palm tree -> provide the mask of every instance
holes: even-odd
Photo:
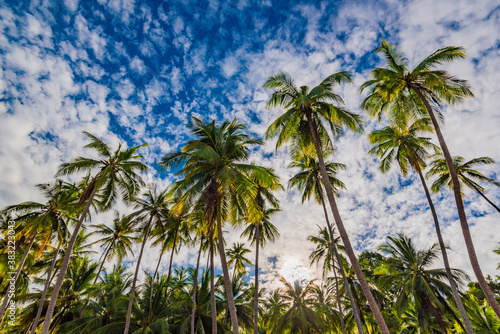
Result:
[[[321,333],[326,328],[326,324],[322,318],[318,315],[314,309],[315,303],[314,294],[316,286],[314,281],[307,282],[304,287],[303,282],[296,280],[292,285],[281,277],[280,281],[284,284],[283,295],[284,300],[289,306],[288,310],[281,316],[275,326],[275,330],[279,333],[283,333],[288,328],[290,334],[296,334],[300,333],[304,334],[311,333]]]
[[[472,168],[476,166],[495,163],[495,160],[489,157],[481,157],[472,159],[466,162],[462,156],[453,156],[452,160],[460,182],[461,193],[464,185],[474,190],[499,212],[500,212],[500,208],[485,196],[486,190],[479,184],[476,182],[483,182],[495,185],[500,187],[500,182],[486,176]],[[441,156],[437,156],[433,162],[431,162],[429,171],[426,175],[427,177],[438,176],[438,178],[431,187],[432,191],[437,192],[441,190],[446,186],[453,190],[453,185],[445,159]]]
[[[143,198],[139,198],[135,200],[134,207],[135,211],[129,216],[136,225],[138,225],[142,235],[142,241],[140,253],[138,258],[130,292],[130,296],[128,306],[124,331],[124,334],[128,334],[131,318],[135,289],[141,262],[145,246],[150,236],[150,231],[161,224],[162,222],[168,214],[168,202],[167,189],[159,192],[157,191],[156,187],[152,186],[143,194]]]
[[[424,117],[412,121],[404,128],[394,126],[387,126],[380,130],[373,131],[369,136],[370,143],[375,146],[368,152],[380,158],[380,169],[383,173],[388,172],[391,167],[393,162],[397,162],[403,175],[407,175],[409,167],[413,168],[420,178],[433,218],[436,232],[438,239],[448,280],[456,303],[468,333],[472,334],[473,330],[452,275],[445,246],[441,232],[439,221],[424,177],[422,171],[426,166],[425,160],[429,155],[427,150],[432,148],[435,151],[439,150],[435,145],[430,142],[430,138],[422,137],[418,136],[418,132],[432,130],[429,117]]]
[[[378,306],[370,290],[357,259],[342,221],[334,196],[334,192],[328,176],[322,152],[324,148],[322,143],[327,142],[328,135],[325,125],[335,134],[339,134],[342,126],[346,126],[355,131],[362,132],[361,118],[357,115],[348,111],[339,105],[332,105],[329,101],[339,104],[343,103],[342,98],[333,91],[334,85],[352,81],[346,71],[330,75],[317,86],[310,90],[306,85],[297,88],[289,75],[281,73],[269,78],[263,86],[269,89],[276,89],[266,107],[281,106],[288,110],[271,124],[266,133],[267,138],[278,136],[277,148],[290,141],[309,142],[311,137],[315,147],[326,192],[335,221],[350,261],[377,322],[382,334],[389,334],[389,331]],[[310,138],[304,140],[304,136]]]
[[[252,251],[245,247],[244,243],[233,243],[232,247],[227,249],[227,255],[229,259],[227,263],[229,267],[234,265],[233,280],[237,273],[240,274],[246,274],[245,265],[251,265],[251,261],[244,256]]]
[[[255,194],[247,204],[241,203],[244,208],[244,219],[247,225],[246,229],[242,232],[242,236],[247,236],[249,241],[255,244],[256,249],[255,253],[254,284],[254,305],[253,326],[254,334],[258,334],[258,328],[259,310],[258,306],[259,300],[259,255],[260,247],[263,247],[267,241],[273,241],[280,235],[277,229],[270,221],[270,217],[279,211],[279,202],[274,195],[272,191],[282,190],[283,188],[278,177],[273,170],[269,170],[268,178],[263,179],[256,175],[249,175],[256,189]]]
[[[463,47],[455,47],[451,46],[440,49],[428,56],[411,71],[408,68],[408,61],[404,54],[397,48],[382,40],[381,46],[375,51],[383,53],[387,61],[389,68],[377,68],[371,71],[372,79],[366,82],[360,87],[360,91],[370,87],[370,94],[363,100],[361,107],[367,110],[371,116],[376,116],[380,118],[383,113],[389,112],[391,121],[397,125],[405,122],[408,117],[415,113],[426,111],[430,117],[449,170],[462,230],[471,264],[476,277],[488,301],[500,320],[500,307],[486,281],[479,264],[467,221],[461,194],[458,175],[453,164],[453,160],[440,129],[439,121],[442,116],[439,109],[443,102],[454,104],[460,102],[467,97],[474,97],[467,82],[452,76],[445,71],[437,69],[438,65],[466,57]]]
[[[438,257],[438,245],[436,244],[427,249],[418,252],[409,238],[402,234],[398,234],[398,238],[392,237],[388,238],[390,242],[380,245],[378,250],[388,255],[387,259],[386,276],[381,278],[381,284],[396,287],[397,295],[395,306],[398,314],[402,314],[407,308],[409,303],[413,303],[418,316],[420,328],[427,331],[431,330],[433,324],[429,321],[432,316],[437,322],[442,333],[447,333],[446,325],[443,316],[443,311],[453,312],[446,302],[445,298],[450,296],[450,287],[442,281],[446,276],[445,270],[441,269],[428,269]],[[459,282],[463,282],[467,277],[463,271],[456,269],[451,269],[453,279]]]
[[[271,329],[271,333],[276,334],[276,325],[279,320],[282,316],[287,308],[283,294],[281,289],[279,288],[272,291],[267,299],[264,303],[263,323],[269,328]]]
[[[321,175],[321,168],[311,149],[305,146],[301,151],[297,151],[289,168],[300,168],[300,172],[293,176],[289,181],[289,188],[296,186],[302,193],[302,203],[309,199],[313,196],[318,203],[322,205],[327,225],[327,229],[323,231],[329,235],[323,235],[323,240],[321,240],[326,247],[326,253],[328,265],[323,268],[328,271],[333,270],[336,278],[335,259],[337,261],[352,308],[354,316],[359,333],[363,333],[362,323],[358,308],[356,306],[351,289],[350,289],[340,256],[338,252],[336,242],[331,242],[331,240],[335,240],[333,234],[333,228],[330,223],[324,199],[323,182]],[[338,189],[345,189],[344,183],[336,177],[338,171],[347,169],[342,163],[326,162],[325,165],[330,183],[333,187],[333,191],[338,195]],[[338,295],[338,284],[336,281],[337,291],[337,301],[339,309],[342,333],[345,333],[344,318],[343,320],[342,309]],[[317,243],[322,243],[317,239],[310,240]],[[318,259],[317,254],[314,258]]]
[[[364,333],[363,329],[360,314],[355,302],[347,277],[344,270],[343,262],[338,251],[337,243],[339,242],[337,237],[333,243],[331,240],[331,235],[327,228],[322,228],[318,226],[320,230],[318,235],[314,236],[309,236],[306,238],[317,246],[310,255],[311,264],[323,262],[323,279],[327,278],[329,272],[333,271],[334,275],[336,299],[339,314],[342,333],[346,334],[341,302],[337,274],[336,260],[338,265],[338,270],[342,272],[341,276],[342,276],[345,288],[348,294],[356,323],[359,333]]]
[[[41,247],[38,256],[51,243],[53,234],[62,242],[67,234],[67,225],[69,221],[74,219],[78,212],[76,208],[77,196],[77,188],[73,185],[57,179],[53,184],[48,183],[44,184],[38,184],[36,187],[41,190],[48,203],[26,202],[6,207],[1,211],[10,215],[17,215],[15,222],[24,222],[21,232],[25,238],[29,240],[24,253],[19,263],[14,278],[13,283],[15,285],[27,258],[37,236]],[[0,308],[0,324],[10,298],[10,294],[6,294]]]
[[[273,242],[279,235],[277,228],[270,222],[270,217],[280,210],[276,207],[273,208],[269,208],[264,210],[262,219],[255,221],[255,223],[249,223],[242,233],[242,236],[247,236],[252,245],[255,244],[256,250],[255,256],[254,285],[254,315],[253,324],[254,334],[258,334],[259,304],[259,252],[260,248],[265,246],[265,244],[269,241]],[[269,195],[273,195],[269,193]]]
[[[170,212],[167,217],[165,217],[163,224],[158,224],[152,231],[152,235],[157,238],[152,244],[152,246],[160,245],[161,247],[160,256],[153,276],[153,280],[155,278],[159,268],[163,254],[169,249],[171,250],[167,279],[170,279],[173,265],[173,257],[175,253],[178,253],[183,242],[187,240],[189,233],[185,217],[183,216],[174,215]]]
[[[174,183],[172,192],[179,199],[174,208],[181,212],[193,207],[203,208],[204,216],[204,221],[211,225],[216,222],[217,239],[231,319],[234,334],[239,333],[238,322],[227,264],[222,232],[222,222],[237,214],[238,208],[237,203],[245,202],[240,198],[245,197],[250,198],[250,194],[254,189],[252,182],[246,175],[251,172],[257,174],[262,178],[267,178],[269,173],[268,169],[250,164],[243,163],[248,159],[250,145],[262,145],[262,141],[242,133],[246,127],[242,124],[237,123],[236,119],[231,122],[225,120],[220,126],[214,121],[207,124],[192,116],[189,126],[197,138],[187,143],[180,152],[171,153],[163,157],[161,164],[167,170],[180,167],[176,175],[183,175],[183,179]]]
[[[135,195],[143,184],[141,177],[136,172],[142,172],[147,170],[147,166],[140,162],[141,155],[136,155],[136,151],[144,145],[135,146],[128,149],[122,150],[121,143],[115,152],[111,151],[109,146],[96,137],[86,132],[83,133],[92,141],[84,147],[94,149],[100,157],[100,160],[82,157],[78,157],[69,163],[64,163],[60,165],[59,170],[56,176],[67,175],[82,171],[92,172],[97,171],[81,196],[78,205],[81,206],[87,202],[84,210],[73,232],[56,282],[53,290],[42,330],[42,334],[47,334],[49,330],[50,324],[60,289],[61,289],[68,266],[74,244],[79,233],[81,227],[88,213],[95,196],[97,197],[97,202],[101,210],[105,210],[109,209],[121,192],[124,201],[128,203],[133,200]]]
[[[116,211],[112,226],[108,226],[104,224],[92,225],[95,230],[93,233],[104,237],[94,243],[100,243],[100,247],[104,247],[105,250],[102,256],[99,260],[100,265],[93,283],[95,285],[103,268],[105,262],[110,258],[117,257],[118,261],[118,265],[120,265],[123,258],[129,253],[133,254],[132,247],[134,240],[133,233],[135,233],[134,225],[131,221],[131,216],[124,216],[120,217],[120,214]],[[85,306],[81,312],[82,318],[86,308]],[[90,293],[87,298],[87,304],[90,297]]]
[[[124,319],[125,311],[121,306],[127,303],[126,292],[131,286],[131,275],[125,273],[127,268],[119,265],[114,267],[110,273],[104,272],[102,282],[97,290],[97,295],[95,301],[88,306],[92,309],[92,313],[83,317],[79,317],[71,321],[65,323],[60,326],[59,332],[70,333],[98,331],[101,328],[119,319]]]

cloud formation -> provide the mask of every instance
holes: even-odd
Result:
[[[456,76],[470,81],[476,98],[444,110],[446,121],[443,130],[451,151],[468,159],[486,155],[500,162],[500,121],[497,104],[500,97],[500,52],[497,33],[500,29],[500,10],[495,1],[482,1],[480,5],[466,1],[360,2],[352,1],[276,6],[272,1],[208,2],[141,2],[121,0],[90,2],[65,0],[62,7],[56,3],[18,8],[5,4],[0,5],[0,139],[2,143],[0,150],[0,207],[28,200],[42,200],[32,185],[51,180],[59,164],[83,153],[85,141],[82,131],[89,131],[113,145],[121,141],[131,145],[150,143],[143,151],[147,163],[154,167],[162,155],[178,148],[191,135],[184,126],[191,115],[207,119],[237,118],[247,124],[252,134],[262,137],[267,127],[282,111],[264,109],[270,93],[261,88],[268,76],[281,71],[290,73],[298,85],[313,85],[331,73],[347,69],[353,74],[354,84],[339,88],[349,110],[363,114],[359,107],[361,97],[356,88],[368,78],[369,70],[383,61],[371,52],[383,38],[402,47],[413,65],[434,50],[449,45],[462,45],[468,50],[469,59],[445,66]],[[373,250],[389,236],[402,231],[412,237],[420,248],[435,243],[434,231],[424,195],[415,174],[403,179],[396,169],[383,176],[379,171],[376,160],[365,153],[370,149],[366,134],[384,125],[367,119],[365,135],[346,134],[337,141],[335,160],[346,164],[349,169],[338,176],[348,185],[339,198],[340,210],[357,251]],[[300,204],[300,195],[293,189],[278,193],[283,210],[272,220],[280,230],[281,239],[263,249],[263,258],[273,259],[262,263],[263,280],[270,286],[276,286],[276,275],[287,262],[308,267],[308,255],[313,246],[305,239],[324,220],[321,208],[313,203]],[[477,194],[467,191],[465,199],[472,232],[480,261],[486,273],[494,274],[498,260],[491,251],[498,246],[496,231],[498,216]],[[433,195],[443,227],[444,238],[451,246],[451,265],[470,270],[451,192]],[[285,148],[275,153],[271,142],[252,153],[251,161],[275,168],[285,184],[294,172],[286,168],[289,163]],[[196,250],[184,246],[175,261],[177,266],[194,264]],[[172,177],[152,168],[145,177],[149,181],[167,186]],[[145,269],[153,270],[159,255],[158,249],[149,249],[146,254]],[[500,167],[496,164],[483,167],[487,176],[498,178]],[[488,187],[488,194],[493,201],[500,203],[500,189]],[[240,240],[238,232],[227,234],[228,245]],[[95,216],[100,223],[111,222],[112,214]]]

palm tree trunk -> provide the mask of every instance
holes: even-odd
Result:
[[[500,212],[500,208],[496,205],[484,195],[484,193],[482,192],[473,185],[471,185],[475,191],[479,193],[479,195],[480,195],[491,205],[499,212]]]
[[[335,288],[336,298],[337,302],[337,306],[339,310],[339,315],[341,327],[341,332],[344,334],[346,334],[345,329],[345,324],[344,320],[343,311],[340,299],[339,288],[337,272],[336,273],[335,266],[333,272],[334,270]]]
[[[60,242],[55,252],[54,257],[52,261],[51,266],[48,272],[47,277],[44,288],[44,290],[41,297],[40,302],[34,322],[33,322],[30,334],[34,334],[38,323],[42,313],[45,300],[50,284],[52,273],[54,269],[59,251],[62,245],[62,242]]]
[[[431,313],[436,320],[440,328],[441,333],[443,334],[447,334],[446,326],[445,325],[442,317],[440,313],[437,309],[430,301],[427,296],[425,299],[431,312]]]
[[[214,256],[214,244],[213,240],[214,236],[214,227],[212,227],[212,231],[210,237],[210,268],[211,272],[210,289],[211,307],[212,325],[212,333],[216,334],[217,332],[217,315],[215,295],[215,279]]]
[[[317,182],[318,190],[320,191],[319,195],[324,212],[328,230],[330,235],[331,245],[338,264],[341,275],[343,279],[344,285],[348,294],[356,324],[358,329],[359,334],[363,334],[364,333],[361,319],[359,310],[354,300],[353,294],[346,276],[341,259],[336,246],[332,227],[330,223],[326,207],[323,196],[321,187],[319,181]],[[341,321],[342,333],[345,334],[345,328],[343,319],[341,314]],[[338,295],[338,285],[337,287],[337,297],[339,310],[342,315],[342,311]]]
[[[52,318],[57,301],[59,293],[63,283],[65,275],[69,266],[71,256],[73,248],[79,233],[81,227],[85,218],[88,213],[97,189],[94,184],[93,188],[94,187],[83,212],[68,244],[60,271],[51,296],[48,308],[46,314],[41,334],[48,334],[50,327],[51,320]]]
[[[177,238],[177,234],[178,230],[176,230],[174,237],[173,245],[171,254],[170,258],[169,269],[167,277],[167,283],[170,279],[171,275],[171,271],[173,262],[173,258],[175,250]]]
[[[480,286],[488,302],[500,320],[500,307],[486,281],[483,274],[478,261],[468,224],[462,199],[460,191],[460,186],[458,176],[453,163],[452,158],[440,129],[438,122],[429,103],[418,87],[411,87],[419,97],[423,103],[430,117],[437,135],[439,143],[448,166],[452,182],[454,195],[458,211],[461,226],[471,265]]]
[[[198,273],[200,260],[202,251],[203,241],[203,236],[202,236],[199,249],[196,268],[195,270],[193,284],[194,284],[193,289],[193,304],[191,316],[191,334],[195,334],[195,323],[196,303],[196,298],[198,283]]]
[[[124,334],[128,334],[130,325],[132,309],[136,284],[137,279],[141,261],[146,243],[149,235],[150,224],[151,224],[153,217],[152,213],[151,215],[147,225],[146,224],[145,232],[142,244],[140,253],[136,267],[132,286],[130,292],[130,297],[127,312]]]
[[[15,285],[23,267],[26,259],[38,233],[39,232],[36,232],[31,239],[22,257],[15,274],[14,277],[13,282],[12,284],[12,279],[8,279],[9,283],[9,287],[11,285],[15,286]],[[7,289],[7,293],[4,297],[0,310],[0,325],[2,322],[4,313],[11,298],[11,294],[9,293],[9,289]]]
[[[228,307],[231,319],[232,325],[232,330],[233,334],[239,334],[239,328],[234,299],[232,288],[232,284],[229,275],[224,247],[222,229],[222,219],[220,209],[220,196],[217,205],[217,236],[219,252],[224,279],[225,290],[227,295]]]
[[[259,273],[259,253],[260,231],[260,223],[256,223],[256,254],[254,280],[254,289],[255,287],[254,296],[254,315],[253,324],[254,334],[259,334],[258,331],[259,331],[258,324],[258,308],[259,280],[258,281]]]
[[[158,272],[160,263],[161,263],[162,257],[164,253],[163,245],[162,244],[162,248],[158,262],[153,276],[153,280],[154,280]]]
[[[450,283],[451,290],[465,326],[466,330],[468,334],[473,334],[474,332],[461,299],[454,279],[452,275],[448,259],[446,248],[442,237],[439,223],[437,215],[427,186],[423,175],[419,167],[416,170],[419,176],[423,186],[428,202],[433,218],[437,236],[443,258],[443,260],[447,277]]]
[[[390,334],[389,330],[387,326],[380,310],[371,292],[357,259],[353,249],[348,235],[341,218],[334,196],[332,187],[330,183],[322,154],[321,144],[317,130],[317,126],[315,121],[312,117],[310,110],[302,105],[302,110],[305,112],[318,157],[322,177],[326,192],[334,218],[336,224],[341,238],[354,271],[360,284],[362,290],[365,296],[379,328],[382,334]]]

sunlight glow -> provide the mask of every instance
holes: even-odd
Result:
[[[303,280],[310,281],[313,277],[311,269],[307,266],[306,266],[299,260],[295,258],[289,258],[284,261],[282,268],[279,271],[280,275],[286,280],[292,284],[295,280]]]

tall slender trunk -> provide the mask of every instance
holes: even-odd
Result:
[[[175,250],[176,245],[177,237],[178,230],[176,230],[174,237],[173,245],[170,258],[169,268],[167,278],[167,282],[170,280],[172,267],[173,262],[173,258]]]
[[[390,333],[380,310],[371,292],[357,259],[353,249],[348,235],[343,223],[334,197],[333,190],[329,180],[326,168],[322,154],[321,144],[317,130],[317,125],[311,114],[310,110],[302,105],[302,110],[305,112],[313,139],[315,147],[317,153],[323,181],[334,219],[348,256],[358,280],[379,328],[382,334],[388,334]]]
[[[54,312],[60,290],[62,286],[64,279],[66,273],[69,265],[72,252],[75,243],[79,233],[84,220],[87,214],[88,213],[97,189],[94,184],[94,187],[83,212],[68,244],[60,271],[51,296],[48,308],[46,314],[41,334],[48,334],[50,327],[51,320]]]
[[[345,329],[345,323],[343,314],[343,310],[340,299],[339,288],[337,272],[334,266],[334,271],[335,289],[337,304],[337,306],[339,310],[339,315],[341,327],[341,332],[344,334],[346,334]]]
[[[99,277],[100,272],[101,272],[108,255],[114,242],[117,238],[118,237],[114,237],[113,241],[109,244],[105,252],[101,258],[101,261],[99,261],[100,265],[95,278],[93,282],[93,285],[95,285]],[[89,292],[85,303],[83,308],[80,312],[80,317],[83,317],[91,296],[91,293]]]
[[[196,299],[198,284],[198,274],[199,266],[202,250],[203,243],[204,239],[202,235],[201,239],[200,246],[198,254],[197,262],[195,271],[194,276],[193,285],[194,283],[193,290],[193,303],[191,317],[191,334],[195,334],[195,324],[196,304]]]
[[[57,260],[57,256],[62,245],[62,242],[60,242],[54,254],[54,257],[52,261],[51,266],[49,269],[43,292],[41,297],[40,302],[34,322],[33,322],[30,334],[34,334],[40,318],[42,313],[45,300],[50,284],[52,273],[54,269]]]
[[[145,232],[142,244],[140,253],[136,267],[132,286],[130,291],[130,295],[125,324],[124,334],[128,334],[130,325],[132,309],[136,284],[137,279],[141,261],[146,243],[149,235],[150,224],[151,224],[153,217],[152,213],[148,222],[145,228]]]
[[[451,290],[465,326],[466,330],[468,334],[473,334],[474,332],[461,299],[454,279],[453,278],[450,267],[447,253],[445,245],[442,237],[439,223],[437,215],[427,186],[423,175],[420,168],[415,168],[419,176],[423,186],[428,202],[433,218],[437,236],[441,251],[447,277],[450,283]]]
[[[14,285],[14,287],[20,275],[22,268],[23,267],[30,250],[34,242],[36,237],[38,234],[38,232],[36,232],[31,239],[22,257],[15,274],[14,276],[13,283],[11,282],[10,281],[9,285]],[[0,310],[0,324],[2,323],[4,314],[8,304],[11,298],[11,294],[9,293],[9,289],[7,289],[7,293],[4,297]],[[11,281],[11,278],[7,280]]]
[[[232,325],[232,330],[233,334],[239,334],[239,327],[234,300],[232,288],[232,283],[229,275],[224,247],[222,229],[222,220],[220,208],[220,198],[217,204],[217,236],[219,252],[224,279],[225,289],[228,303],[228,307],[231,319]]]
[[[485,279],[478,261],[468,224],[462,199],[460,189],[459,181],[457,173],[453,163],[451,155],[445,141],[434,113],[429,103],[418,87],[412,87],[425,106],[433,124],[439,143],[448,166],[452,182],[455,200],[458,211],[461,226],[471,265],[480,286],[485,295],[485,297],[499,319],[500,319],[500,307],[487,283]]]
[[[360,313],[356,303],[351,289],[341,260],[340,255],[336,246],[332,227],[328,215],[321,188],[319,181],[318,180],[317,185],[320,192],[319,194],[324,213],[331,242],[331,246],[337,261],[343,280],[351,305],[353,311],[353,315],[358,329],[359,334],[364,334]],[[345,328],[343,318],[341,319],[342,333],[345,334]],[[339,301],[338,306],[341,314],[342,312],[340,303]],[[338,293],[338,286],[337,288],[337,295]],[[337,296],[337,300],[339,300],[338,295]]]
[[[163,246],[162,244],[162,248],[158,262],[153,276],[153,281],[158,273],[159,268],[164,252]]]
[[[473,185],[472,184],[473,189],[481,196],[491,205],[499,212],[500,212],[500,208],[496,205],[490,200],[486,197],[484,193],[479,190],[478,188]]]
[[[212,325],[212,333],[216,334],[217,332],[217,315],[215,295],[215,278],[214,255],[214,240],[213,242],[215,228],[213,227],[212,226],[212,231],[210,237],[210,269],[211,273],[210,288],[211,307]]]
[[[254,334],[258,334],[259,329],[258,326],[258,319],[259,311],[258,306],[259,284],[259,254],[260,232],[260,223],[256,223],[256,252],[254,280],[254,285],[255,289],[254,294],[254,313],[253,326]]]

